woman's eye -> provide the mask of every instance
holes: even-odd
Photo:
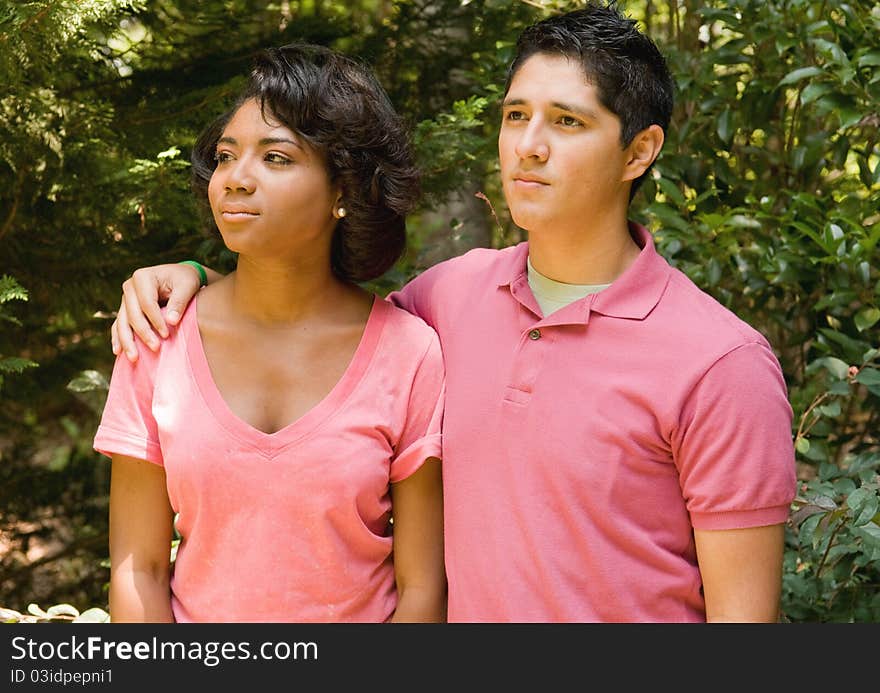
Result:
[[[228,161],[232,161],[235,157],[233,156],[231,152],[221,151],[223,152],[214,152],[214,160],[219,164],[224,164]]]
[[[290,159],[286,156],[279,153],[273,152],[266,153],[265,160],[270,163],[286,165],[292,163]]]
[[[506,118],[509,120],[516,121],[525,119],[525,114],[521,111],[512,110],[508,112]]]
[[[567,126],[577,126],[581,123],[575,118],[571,116],[562,116],[559,121],[562,125]]]

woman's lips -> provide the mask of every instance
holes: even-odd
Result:
[[[221,211],[222,218],[227,221],[244,221],[253,219],[259,216],[259,213],[248,210],[238,210],[226,209]]]

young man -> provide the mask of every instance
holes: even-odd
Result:
[[[528,241],[502,250],[477,249],[428,269],[389,299],[420,316],[439,333],[447,371],[447,395],[443,433],[445,533],[450,621],[533,622],[622,622],[777,621],[780,597],[784,528],[795,489],[792,413],[780,367],[766,339],[702,291],[655,252],[650,232],[627,219],[629,201],[661,150],[672,107],[672,81],[658,48],[613,6],[594,5],[540,22],[522,32],[508,77],[499,142],[502,185],[513,220],[528,233]],[[200,285],[193,269],[183,265],[165,265],[136,272],[124,286],[125,296],[113,332],[114,351],[133,349],[132,328],[147,340],[157,341],[142,312],[164,334],[158,298],[179,312]]]

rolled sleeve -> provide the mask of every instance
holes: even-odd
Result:
[[[796,470],[792,434],[792,411],[779,364],[769,347],[759,343],[748,343],[731,350],[712,365],[692,391],[683,410],[673,454],[679,471],[682,490],[693,525],[696,529],[728,529],[777,524],[786,520],[796,489]]]
[[[396,448],[396,453],[391,463],[390,480],[393,483],[403,480],[415,472],[429,458],[442,456],[442,437],[441,433],[445,395],[445,371],[438,338],[433,335],[414,377],[405,415],[406,417]]]

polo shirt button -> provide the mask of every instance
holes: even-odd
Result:
[[[536,340],[540,339],[541,335],[541,334],[540,330],[536,328],[537,329],[532,329],[529,333],[529,338],[532,340]]]

